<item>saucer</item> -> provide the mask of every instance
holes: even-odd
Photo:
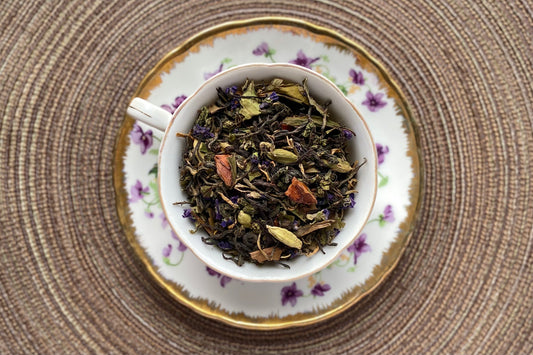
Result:
[[[365,119],[373,135],[378,153],[378,191],[374,209],[366,226],[353,244],[325,269],[308,277],[287,283],[250,283],[234,280],[209,269],[186,248],[171,230],[161,208],[157,188],[157,155],[162,133],[126,117],[117,138],[114,175],[118,214],[125,233],[134,251],[158,283],[181,303],[201,314],[235,326],[256,329],[272,329],[304,325],[327,319],[343,311],[376,288],[394,268],[409,241],[421,197],[422,177],[416,134],[404,96],[379,63],[357,44],[330,30],[294,19],[270,17],[227,23],[199,33],[165,56],[144,78],[135,94],[171,112],[207,78],[234,65],[255,62],[292,62],[320,72],[336,84],[357,107]]]

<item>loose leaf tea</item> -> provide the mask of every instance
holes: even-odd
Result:
[[[275,79],[269,82],[246,81],[241,87],[218,88],[218,101],[201,109],[192,129],[188,134],[177,134],[187,140],[187,148],[184,153],[180,184],[189,198],[190,209],[186,209],[184,216],[194,219],[197,227],[208,232],[203,242],[219,246],[224,257],[240,265],[246,262],[258,263],[277,262],[287,266],[283,261],[302,255],[310,256],[330,245],[335,245],[334,239],[344,224],[342,220],[346,209],[354,207],[354,197],[357,180],[358,162],[351,164],[347,158],[347,142],[355,134],[330,118],[328,111],[329,103],[320,103],[312,97],[305,81],[301,84]]]

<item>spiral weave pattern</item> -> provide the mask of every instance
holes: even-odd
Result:
[[[183,1],[7,1],[0,2],[0,155],[2,191],[0,221],[2,233],[0,255],[0,353],[238,353],[285,354],[386,353],[529,354],[533,352],[533,195],[532,187],[533,121],[533,3],[529,0],[491,1],[325,1],[233,0],[221,2],[203,0]],[[125,238],[116,210],[113,180],[114,142],[120,129],[127,104],[141,79],[165,54],[197,32],[229,20],[247,19],[260,16],[288,16],[329,28],[360,44],[382,63],[405,94],[418,129],[425,183],[418,220],[409,246],[392,275],[375,292],[341,314],[314,325],[264,332],[238,329],[201,316],[172,299],[148,274]]]

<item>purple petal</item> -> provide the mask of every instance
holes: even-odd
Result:
[[[324,293],[330,290],[331,288],[329,284],[323,284],[317,283],[313,288],[310,293],[316,296],[324,296]]]
[[[207,80],[213,76],[221,72],[223,67],[223,64],[221,63],[218,68],[218,69],[213,72],[205,73],[204,74],[204,79]]]
[[[220,285],[223,287],[225,287],[226,284],[232,280],[232,278],[227,276],[222,276],[220,280]]]
[[[169,224],[166,216],[164,213],[161,213],[159,216],[161,220],[161,224],[163,228],[166,228],[168,225]]]
[[[169,244],[167,246],[163,248],[162,252],[163,256],[164,257],[168,258],[170,255],[172,250],[172,246],[173,245]]]
[[[146,211],[144,212],[146,217],[151,218],[155,217],[154,216],[153,212],[150,212]]]
[[[220,275],[221,274],[216,271],[208,267],[206,267],[206,270],[210,276],[217,276],[219,277]]]
[[[281,291],[281,295],[282,297],[281,301],[283,306],[289,303],[294,307],[295,306],[297,302],[297,298],[303,296],[303,292],[297,288],[295,281],[294,283],[293,281],[292,285],[283,287]]]
[[[384,210],[383,215],[383,220],[387,221],[388,222],[394,222],[395,218],[394,219],[394,214],[391,205],[387,205]]]
[[[269,50],[269,47],[267,43],[266,42],[262,42],[259,46],[252,51],[253,54],[257,56],[259,56],[267,54]]]
[[[174,113],[174,108],[168,105],[164,104],[165,105],[161,105],[161,108],[165,109],[167,111],[172,114]]]

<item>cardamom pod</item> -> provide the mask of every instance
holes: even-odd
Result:
[[[274,161],[279,163],[288,164],[292,164],[297,162],[299,157],[295,154],[287,150],[283,149],[275,149],[271,152],[266,154],[268,157]]]
[[[237,220],[238,222],[245,227],[250,227],[252,220],[251,216],[243,211],[242,210],[238,212]]]
[[[335,163],[329,163],[325,160],[322,160],[322,162],[335,172],[346,173],[350,172],[352,169],[350,163],[345,160],[343,160],[339,159],[339,161]]]
[[[290,247],[298,249],[302,249],[302,241],[294,234],[288,230],[284,228],[272,226],[267,226],[268,232],[275,238],[282,243]]]

